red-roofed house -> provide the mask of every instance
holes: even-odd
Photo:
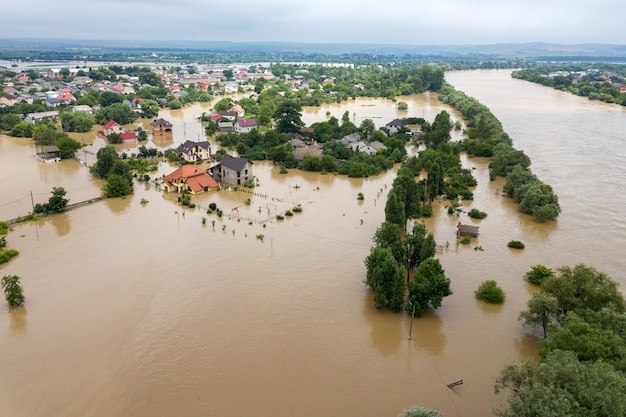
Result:
[[[172,192],[177,192],[188,191],[195,194],[208,191],[219,187],[219,184],[208,174],[207,170],[200,168],[195,165],[184,165],[163,178],[163,187],[165,191]]]
[[[121,137],[122,141],[136,141],[137,137],[136,132],[125,132],[120,134],[120,139]]]
[[[235,121],[234,126],[234,130],[239,133],[245,133],[249,132],[253,129],[257,129],[257,123],[256,119],[251,118],[253,119],[239,119]]]
[[[113,120],[109,120],[103,127],[103,132],[104,136],[107,136],[113,133],[115,133],[120,134],[125,133],[125,129],[119,124]]]

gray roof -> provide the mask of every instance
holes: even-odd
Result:
[[[224,167],[229,168],[238,172],[242,170],[248,162],[253,163],[246,158],[232,157],[228,155],[223,155],[220,165]]]
[[[180,145],[176,152],[180,153],[185,152],[185,153],[189,152],[195,148],[196,146],[201,147],[205,149],[209,149],[211,144],[207,141],[197,142],[195,142],[188,140],[187,141]]]

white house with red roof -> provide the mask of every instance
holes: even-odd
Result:
[[[253,129],[255,129],[258,127],[256,119],[252,118],[248,119],[242,118],[241,119],[237,119],[234,124],[234,128],[235,132],[240,133],[245,133],[249,132]]]
[[[107,136],[113,133],[121,134],[126,132],[123,126],[113,120],[109,120],[103,127],[103,132],[104,136]]]
[[[190,165],[184,165],[163,178],[163,190],[170,192],[177,192],[188,191],[193,194],[201,193],[213,189],[219,188],[219,184],[209,174],[206,169],[203,169],[195,165],[188,164]]]

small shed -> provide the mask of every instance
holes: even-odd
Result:
[[[466,225],[459,223],[458,222],[457,229],[457,234],[456,232],[457,237],[468,236],[474,237],[478,237],[479,233],[479,228],[478,226]]]

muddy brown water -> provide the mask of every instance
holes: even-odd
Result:
[[[490,106],[518,146],[531,156],[534,172],[557,190],[564,211],[557,221],[540,224],[517,212],[515,204],[501,196],[503,181],[488,182],[487,159],[463,159],[465,165],[474,169],[478,182],[474,201],[464,204],[487,212],[479,238],[467,246],[457,245],[453,236],[457,220],[475,223],[464,215],[451,218],[440,205],[426,224],[445,248],[438,256],[452,281],[453,295],[445,299],[441,308],[413,321],[413,338],[409,341],[410,316],[374,310],[370,291],[363,286],[365,256],[369,253],[372,234],[383,219],[385,196],[395,175],[394,170],[373,178],[357,179],[292,170],[285,176],[267,162],[254,163],[254,172],[260,184],[254,193],[224,190],[192,197],[197,209],[184,208],[151,185],[136,184],[133,196],[96,203],[30,223],[17,224],[8,237],[9,246],[20,250],[18,258],[1,267],[0,273],[21,275],[27,301],[25,308],[0,310],[0,416],[102,415],[305,416],[394,416],[413,404],[435,408],[446,416],[486,416],[505,399],[493,394],[493,380],[504,364],[537,355],[536,340],[516,319],[534,288],[520,278],[533,264],[542,263],[551,267],[584,262],[604,270],[624,285],[622,244],[625,240],[623,138],[626,116],[622,109],[589,101],[509,78],[508,71],[472,71],[446,75],[453,84]],[[35,202],[45,202],[51,186],[64,186],[72,202],[99,195],[101,183],[75,160],[45,165],[34,158],[30,141],[1,137],[0,142],[0,218],[10,218],[30,211],[32,190]],[[349,112],[356,124],[371,117],[378,126],[401,114],[386,100],[360,100],[304,111],[306,123]],[[196,117],[211,108],[204,104],[180,111],[161,114],[175,124],[174,145],[202,132]],[[489,306],[475,300],[474,291],[484,279],[496,279],[508,295],[502,306]],[[409,114],[432,119],[443,108],[459,116],[430,95],[408,97]],[[282,221],[269,220],[299,203],[304,211]],[[222,219],[204,212],[212,201],[225,210]],[[505,243],[516,238],[527,245],[523,251],[508,250]],[[95,136],[85,140],[94,150],[103,144]],[[451,390],[445,385],[460,379],[465,383]],[[162,162],[158,175],[175,169]],[[357,192],[364,192],[365,201],[356,200]]]

